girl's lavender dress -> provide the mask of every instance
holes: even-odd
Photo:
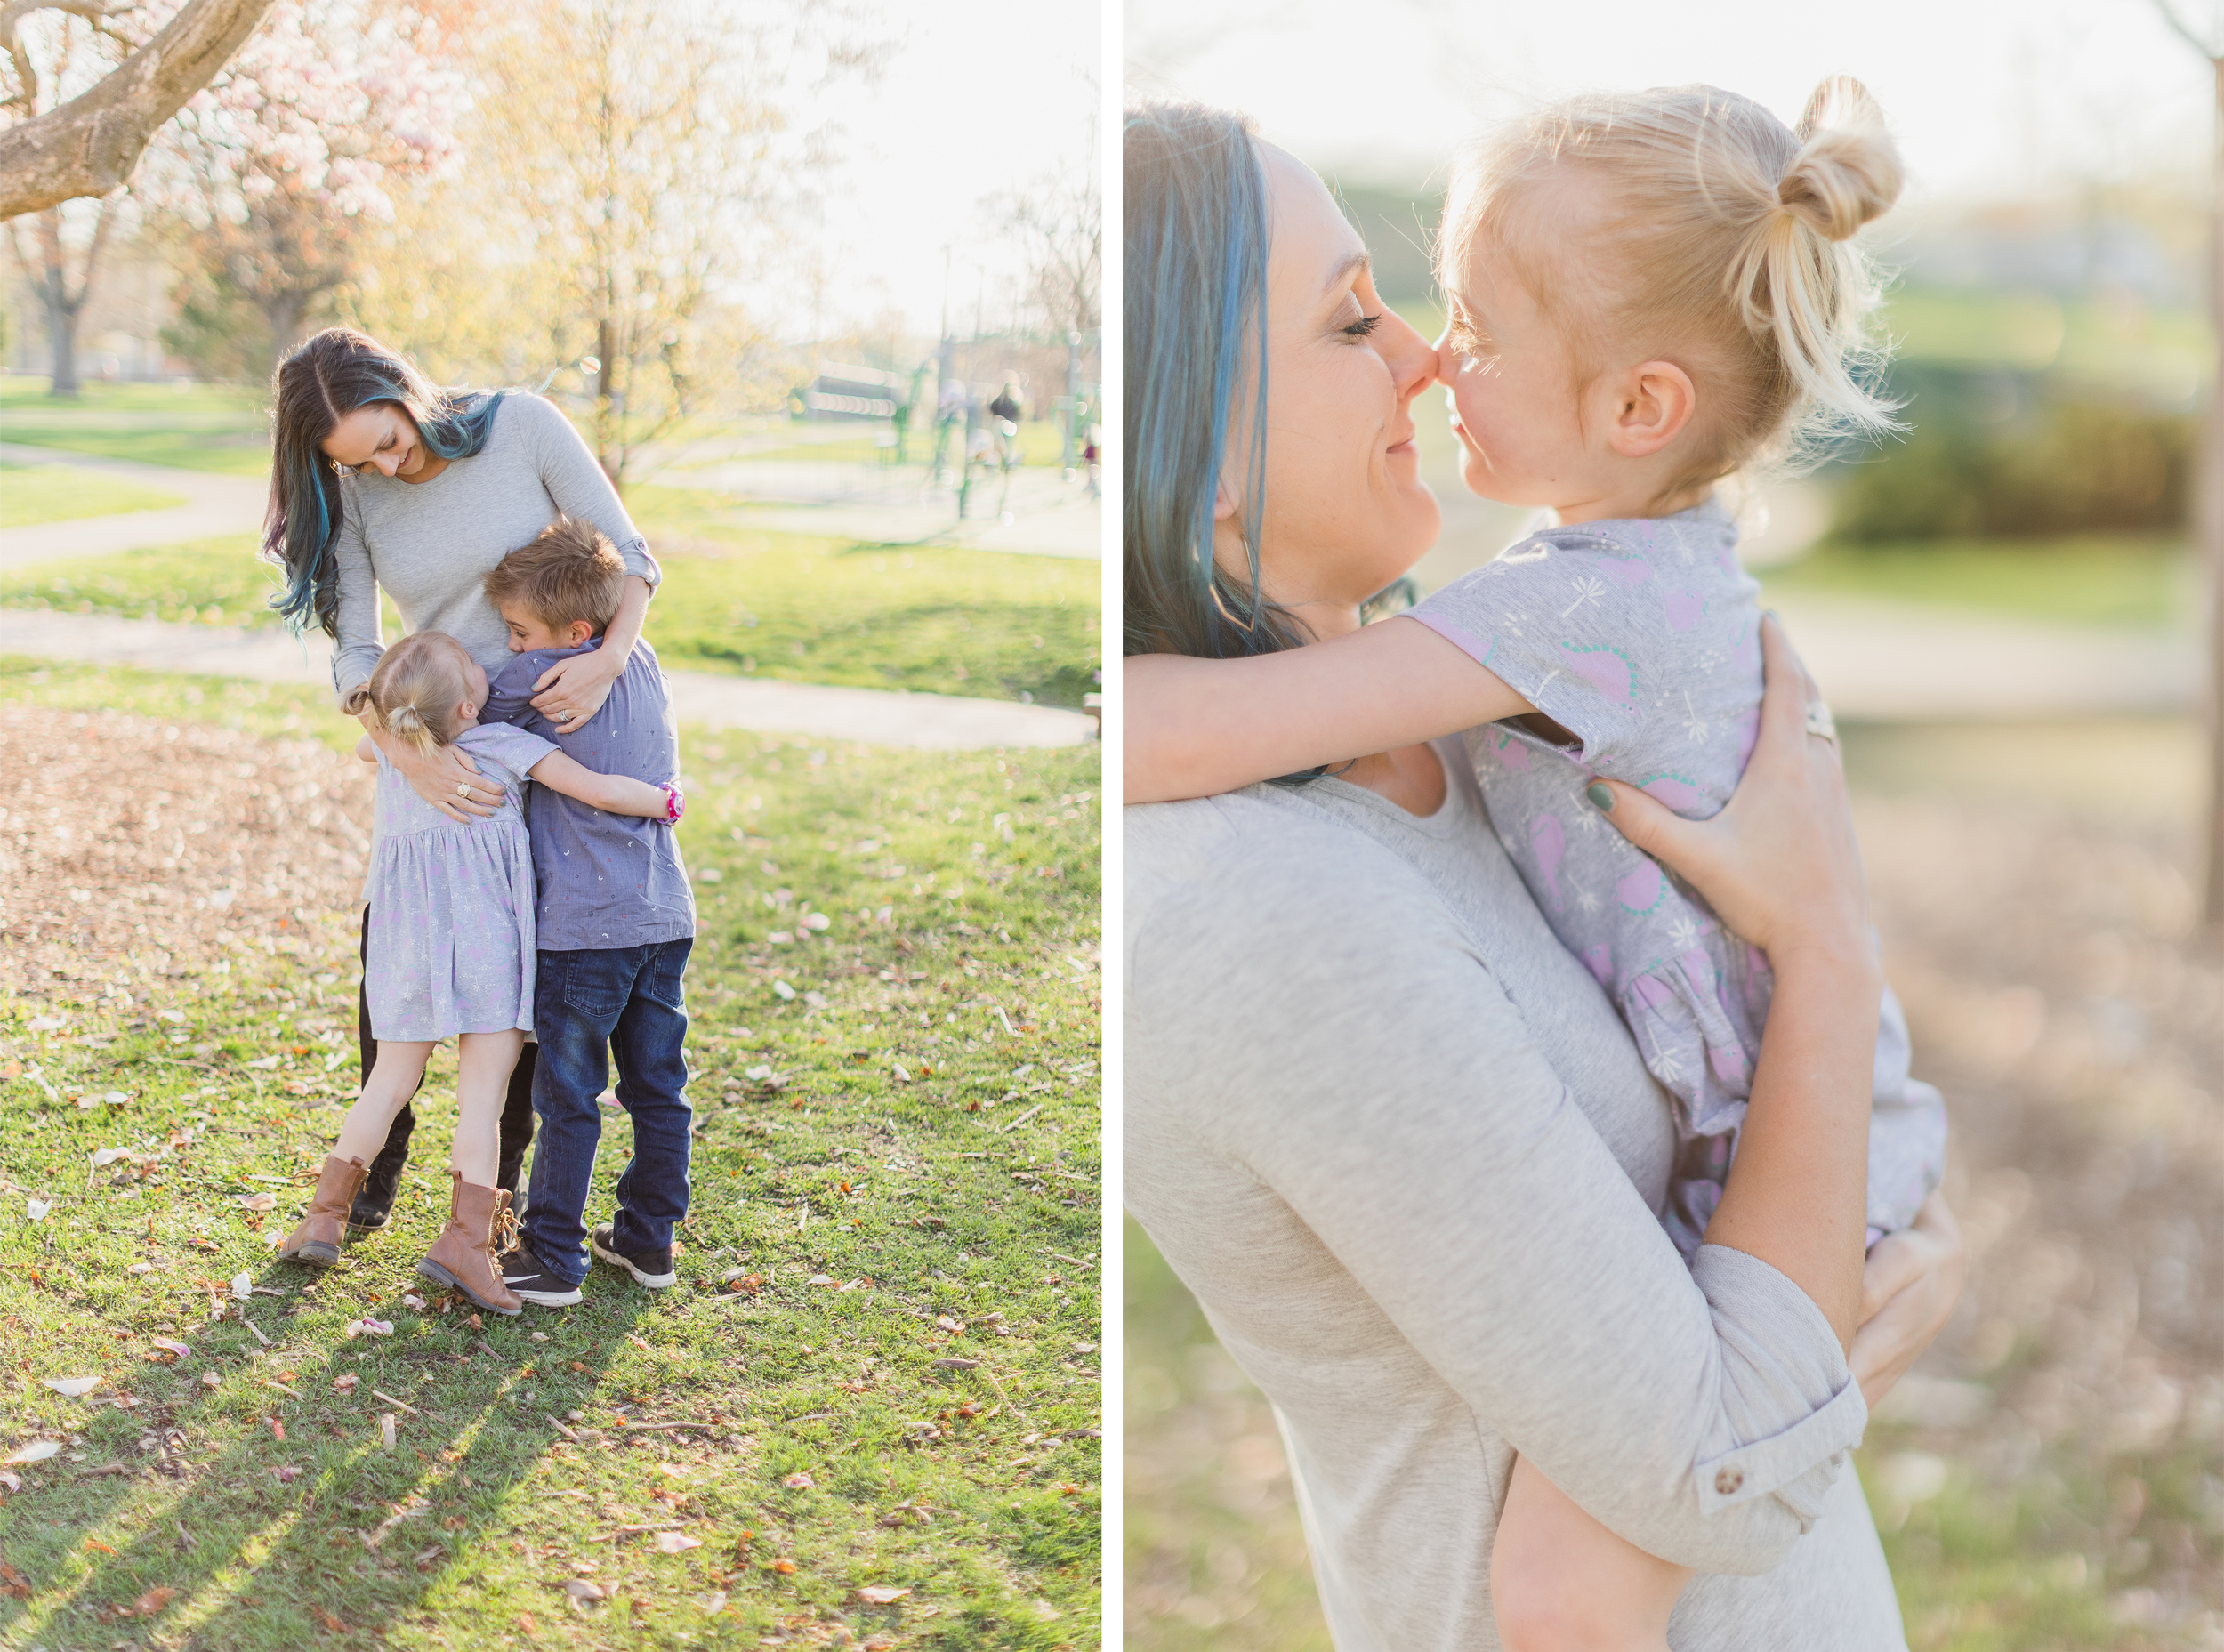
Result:
[[[1537,533],[1426,600],[1412,615],[1468,653],[1575,739],[1565,747],[1510,721],[1471,731],[1467,739],[1495,828],[1556,934],[1609,991],[1655,1077],[1676,1097],[1680,1151],[1664,1221],[1682,1252],[1693,1254],[1718,1200],[1743,1119],[1773,981],[1765,958],[1726,929],[1700,899],[1613,829],[1583,795],[1594,773],[1637,786],[1688,818],[1712,818],[1734,791],[1757,734],[1762,685],[1756,584],[1737,563],[1736,524],[1716,502],[1663,519],[1599,520]],[[1906,1018],[1887,988],[1874,1064],[1868,1186],[1870,1238],[1907,1226],[1942,1173],[1946,1126],[1938,1092],[1910,1076]]]
[[[366,989],[374,1036],[381,1040],[430,1043],[459,1034],[532,1029],[536,965],[536,882],[527,823],[521,810],[528,770],[559,748],[549,741],[509,725],[488,724],[469,729],[455,742],[488,779],[504,786],[504,799],[494,816],[458,825],[425,802],[383,755],[379,756],[373,848],[363,894],[369,907]]]

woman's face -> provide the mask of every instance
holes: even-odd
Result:
[[[1384,304],[1374,291],[1363,244],[1315,173],[1282,150],[1261,144],[1268,189],[1269,240],[1267,337],[1268,378],[1261,580],[1266,594],[1325,637],[1356,626],[1359,604],[1406,572],[1434,542],[1441,525],[1438,501],[1420,478],[1411,402],[1434,380],[1437,358],[1431,345]],[[1234,431],[1219,506],[1222,524],[1215,551],[1232,575],[1248,576],[1235,519],[1250,505],[1242,494],[1243,431]]]
[[[413,479],[424,470],[428,455],[415,421],[396,402],[375,401],[342,417],[319,447],[326,457],[361,474],[375,471],[389,478]]]

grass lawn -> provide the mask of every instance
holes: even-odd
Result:
[[[2027,618],[2057,622],[2161,629],[2190,620],[2199,606],[2199,569],[2179,536],[2088,535],[2051,541],[1947,540],[1861,546],[1825,544],[1795,562],[1759,571],[1766,596],[1771,593],[1827,592],[1965,608]]]
[[[736,527],[734,504],[723,495],[643,486],[630,491],[627,504],[665,565],[666,582],[651,609],[649,634],[666,666],[806,681],[1074,705],[1096,688],[1101,565],[1075,559],[1007,555],[955,548],[882,549]],[[274,575],[255,559],[252,536],[236,536],[0,574],[0,605],[261,626],[278,623],[264,605]]]
[[[87,383],[77,401],[50,399],[44,376],[0,375],[0,440],[72,450],[149,463],[240,475],[262,475],[270,465],[264,390],[256,387],[199,384]]]
[[[700,1129],[680,1285],[653,1295],[598,1267],[581,1307],[474,1324],[432,1295],[413,1307],[414,1267],[441,1219],[454,1059],[435,1065],[398,1221],[325,1276],[272,1261],[352,1092],[352,916],[304,910],[284,926],[222,931],[222,956],[125,975],[93,959],[36,998],[0,996],[0,1323],[8,1326],[0,1458],[43,1439],[65,1449],[0,1478],[0,1645],[80,1648],[135,1632],[173,1648],[505,1645],[626,1648],[845,1645],[936,1648],[1095,1647],[1099,1497],[1098,752],[913,755],[729,734],[687,740],[692,808],[682,831],[702,915],[691,977],[690,1093]],[[0,705],[224,725],[274,738],[345,740],[314,690],[0,661]],[[607,1211],[625,1140],[616,1114],[595,1198]],[[93,1374],[101,1384],[76,1399],[44,1384]],[[349,1335],[367,1317],[392,1334]]]
[[[90,485],[85,474],[59,465],[23,465],[0,461],[0,529],[96,516],[167,508],[186,504],[184,497],[106,478]]]

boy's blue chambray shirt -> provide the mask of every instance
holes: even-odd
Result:
[[[543,952],[613,949],[692,938],[696,928],[693,899],[672,826],[660,820],[610,814],[536,784],[529,810],[532,851],[538,887],[537,947]],[[550,740],[572,759],[594,770],[663,785],[679,778],[676,730],[665,681],[650,645],[639,641],[603,706],[576,732],[562,731],[530,705],[535,683],[552,665],[600,646],[600,638],[576,649],[536,650],[515,656],[491,683],[483,721],[509,723]]]

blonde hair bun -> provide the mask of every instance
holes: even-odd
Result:
[[[1777,189],[1782,206],[1832,242],[1844,241],[1890,209],[1903,190],[1904,174],[1898,150],[1885,126],[1880,109],[1864,85],[1851,77],[1839,76],[1824,80],[1810,97],[1794,132],[1801,145]]]

